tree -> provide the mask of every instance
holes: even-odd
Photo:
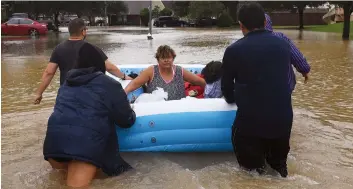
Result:
[[[231,17],[233,21],[233,22],[237,20],[237,13],[239,2],[237,1],[221,1],[228,10],[228,12]]]
[[[152,17],[155,18],[159,17],[160,13],[160,7],[159,6],[155,6],[152,11]]]
[[[293,2],[293,5],[297,7],[299,18],[299,28],[300,30],[304,29],[304,24],[303,20],[304,14],[304,10],[306,7],[307,6],[313,7],[317,7],[325,3],[326,2],[320,1],[295,1],[297,2]]]
[[[217,17],[217,19],[224,10],[225,10],[225,6],[221,3],[216,1],[192,1],[189,6],[189,14],[191,18],[206,18]]]
[[[107,13],[110,14],[119,14],[126,13],[128,11],[128,7],[126,5],[123,1],[107,1]],[[99,1],[99,3],[102,3],[102,1]],[[101,13],[103,12],[101,9]]]
[[[175,15],[179,16],[180,17],[184,17],[188,15],[189,13],[189,6],[191,1],[174,1],[172,7],[173,10]]]
[[[148,26],[149,20],[149,9],[147,8],[145,8],[140,11],[140,15],[141,21],[144,26]]]
[[[217,22],[217,26],[220,27],[228,27],[232,26],[233,22],[233,20],[231,16],[227,11],[223,11],[219,17]]]
[[[109,25],[111,25],[111,19],[110,21],[111,15],[116,15],[120,16],[122,14],[127,12],[128,11],[128,7],[126,5],[123,1],[108,1],[106,2],[107,10],[107,14],[109,19]],[[102,1],[97,1],[100,3],[102,3]],[[103,12],[103,11],[104,10],[100,11]]]
[[[171,16],[173,14],[172,10],[168,8],[164,8],[161,12],[160,10],[160,16]]]
[[[107,2],[101,1],[79,1],[81,2],[73,1],[14,1],[9,4],[11,8],[11,13],[16,12],[21,12],[28,13],[30,17],[37,20],[39,15],[53,15],[55,25],[58,26],[59,24],[58,17],[60,13],[64,13],[75,14],[79,17],[88,16],[91,22],[93,17],[98,16],[105,16],[105,13],[110,14],[119,14],[128,10],[124,2],[120,1],[111,1]]]
[[[334,2],[341,7],[343,7],[344,13],[344,21],[343,28],[342,39],[347,40],[345,39],[349,39],[350,31],[350,16],[353,11],[353,1],[341,1],[337,2]]]

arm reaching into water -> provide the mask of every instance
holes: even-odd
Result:
[[[35,93],[34,105],[35,104],[40,104],[40,103],[42,99],[42,95],[51,82],[59,66],[60,61],[60,57],[58,51],[59,51],[57,47],[55,47],[52,53],[48,64],[42,75],[41,82],[41,84],[40,85]]]
[[[140,75],[139,75],[128,84],[124,90],[125,90],[126,94],[127,94],[133,91],[150,81],[152,77],[153,73],[153,66],[149,67],[143,71],[142,71]]]
[[[122,87],[120,83],[116,82],[117,87],[113,87],[114,92],[112,94],[113,102],[112,107],[112,113],[114,120],[115,123],[120,127],[124,128],[128,128],[132,126],[135,122],[136,118],[136,115],[129,102],[127,96]]]
[[[47,67],[43,73],[41,80],[41,83],[37,90],[35,94],[34,104],[40,104],[40,103],[42,99],[42,95],[43,93],[51,82],[55,74],[58,67],[58,64],[50,62],[49,63],[47,66]]]
[[[300,72],[305,79],[304,82],[305,84],[309,80],[309,76],[308,75],[311,69],[311,68],[303,54],[300,51],[288,37],[283,34],[282,33],[282,38],[286,40],[289,43],[291,51],[291,64],[295,67],[298,72]]]
[[[183,68],[182,67],[183,71],[183,79],[188,82],[194,85],[200,86],[204,88],[206,85],[206,83],[204,79],[200,77],[195,74],[194,74]]]

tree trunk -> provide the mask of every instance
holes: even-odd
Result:
[[[91,14],[88,15],[89,24],[91,27],[92,23],[91,22],[92,18]]]
[[[35,16],[35,20],[38,20],[39,19],[39,15],[40,13],[36,11],[35,14],[34,18]]]
[[[299,21],[299,30],[303,30],[304,28],[303,17],[304,7],[300,6],[298,6]]]
[[[76,12],[77,17],[80,18],[81,18],[82,14],[82,13],[78,11],[79,12]]]
[[[343,5],[344,13],[344,21],[343,30],[342,39],[347,40],[349,39],[350,29],[350,18],[352,2],[347,2]]]
[[[303,32],[304,31],[300,30],[298,35],[298,39],[301,40],[303,39]]]
[[[58,11],[54,13],[54,23],[55,27],[54,31],[57,32],[59,32],[59,28],[60,24],[58,19],[59,13]]]

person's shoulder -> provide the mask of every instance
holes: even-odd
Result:
[[[227,48],[231,48],[229,49],[233,48],[237,48],[238,46],[243,44],[244,42],[245,40],[246,42],[246,37],[243,37],[239,39],[234,42],[227,47]]]
[[[102,51],[102,49],[96,45],[91,43],[87,41],[83,41],[82,39],[83,42],[91,45],[97,49],[97,50]]]
[[[280,32],[272,32],[273,35],[283,38],[284,37],[286,37],[284,33]]]
[[[59,43],[59,44],[55,46],[54,51],[57,50],[61,49],[66,47],[68,43],[68,40],[65,40]]]
[[[234,51],[235,51],[243,45],[244,39],[245,38],[242,38],[238,40],[226,47],[226,48],[225,52]]]
[[[143,70],[143,72],[148,73],[152,73],[157,65],[151,65],[149,66]]]
[[[86,43],[91,45],[96,48],[100,49],[98,46],[87,41],[83,41]]]
[[[285,36],[286,35],[280,32],[269,32],[264,35],[268,36],[264,39],[271,42],[272,43],[288,44],[288,40],[290,40]]]
[[[116,85],[116,86],[120,85],[121,86],[120,82],[119,82],[113,78],[103,73],[102,73],[97,77],[97,81],[98,79],[102,84],[106,84],[108,86]]]
[[[284,33],[280,32],[272,32],[273,35],[287,42],[290,42],[291,41]]]
[[[117,93],[115,92],[123,89],[123,88],[120,82],[119,82],[113,78],[103,73],[101,73],[90,82],[90,86],[96,90],[99,93],[103,95],[112,96],[109,94],[112,94],[113,96]]]
[[[75,48],[80,48],[83,44],[87,43],[85,41],[81,40],[66,40],[57,45],[55,49],[58,50],[64,49],[65,50]]]

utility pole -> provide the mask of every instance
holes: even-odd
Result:
[[[105,22],[105,26],[107,26],[108,22],[107,24],[108,20],[107,15],[107,3],[108,2],[104,1],[105,9],[105,20],[104,18]]]
[[[149,40],[152,40],[153,39],[152,34],[152,0],[150,0],[149,13],[149,32],[147,36],[148,41]]]

